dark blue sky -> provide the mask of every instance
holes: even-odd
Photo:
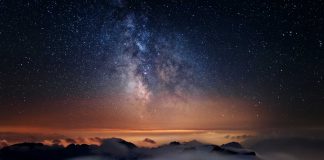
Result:
[[[248,1],[159,1],[109,1],[105,2],[95,1],[80,2],[74,1],[0,1],[0,106],[0,116],[15,116],[27,110],[39,110],[39,105],[32,105],[35,101],[65,99],[73,98],[88,99],[104,96],[110,96],[134,94],[135,100],[144,105],[153,105],[166,94],[186,101],[190,97],[227,97],[251,102],[254,106],[260,106],[265,113],[271,113],[273,121],[276,125],[317,126],[324,122],[322,117],[324,100],[324,4],[323,0],[305,1],[283,1],[277,2],[246,0]]]

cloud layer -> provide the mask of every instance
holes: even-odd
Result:
[[[78,159],[91,160],[98,160],[102,159],[115,160],[131,160],[135,159],[142,160],[165,160],[169,159],[176,160],[201,159],[216,159],[225,160],[248,159],[258,159],[254,152],[241,148],[237,148],[229,149],[215,145],[205,144],[196,141],[186,142],[184,143],[174,142],[155,148],[140,148],[133,144],[124,140],[117,138],[111,138],[101,140],[101,145],[88,145],[84,144],[80,145],[71,144],[65,147],[55,144],[51,146],[45,145],[41,143],[21,143],[5,147],[0,150],[0,159],[10,159],[14,160],[27,159],[32,159],[36,160],[47,159],[62,160],[60,159],[74,160]]]

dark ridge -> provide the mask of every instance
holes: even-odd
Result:
[[[133,149],[138,147],[134,144],[126,141],[122,139],[118,139],[119,143],[124,145],[128,147],[126,148]]]
[[[242,147],[242,145],[237,142],[229,142],[231,143],[224,144],[220,146],[215,145],[211,145],[212,147],[212,151],[210,152],[219,152],[224,154],[237,155],[245,155],[256,156],[256,153],[252,151],[247,150]]]
[[[175,141],[171,142],[170,141],[169,145],[180,145],[182,143]]]
[[[223,148],[233,148],[242,149],[243,148],[241,144],[237,142],[229,142],[231,143],[227,143],[220,146]]]

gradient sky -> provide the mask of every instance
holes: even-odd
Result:
[[[0,128],[29,128],[29,127],[74,129],[89,128],[114,129],[256,129],[275,128],[317,128],[323,126],[324,100],[324,9],[322,0],[306,1],[302,3],[293,1],[230,1],[226,0],[212,1],[128,1],[124,0],[75,2],[71,1],[9,1],[0,1]]]

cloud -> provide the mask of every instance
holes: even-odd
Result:
[[[7,132],[0,132],[0,140],[2,139],[7,141],[10,144],[22,142],[42,142],[45,140],[61,139],[66,138],[64,135],[56,134],[48,134],[30,133],[25,133]]]
[[[209,153],[198,151],[196,152],[186,152],[178,153],[166,154],[160,155],[156,157],[145,159],[146,160],[215,160],[213,159],[222,160],[238,160],[247,159],[241,156],[228,156],[217,154]],[[254,158],[247,158],[251,160]]]
[[[71,138],[67,138],[65,139],[64,139],[66,143],[71,143],[69,144],[76,143],[77,143],[77,141]]]
[[[252,138],[254,136],[250,135],[245,134],[241,135],[235,135],[237,136],[228,135],[224,136],[224,138],[234,140],[244,140],[248,138]]]
[[[53,142],[51,143],[56,144],[61,144],[61,140],[59,139],[55,139],[51,141]]]
[[[130,150],[136,148],[136,145],[135,145],[131,143],[118,138],[112,138],[110,139],[106,139],[102,141],[102,143],[99,148],[100,153],[104,153],[103,154],[118,158],[126,158],[130,156]]]
[[[142,141],[144,142],[152,144],[156,144],[156,143],[153,139],[147,138],[146,138]]]
[[[99,137],[94,137],[86,138],[82,137],[78,137],[76,138],[68,138],[58,139],[54,139],[50,140],[50,139],[42,141],[42,143],[46,144],[47,145],[57,145],[68,146],[70,144],[94,144],[99,145],[101,144],[103,139]]]
[[[323,154],[324,146],[324,139],[313,138],[303,137],[287,137],[284,136],[280,137],[268,137],[270,138],[262,137],[258,138],[250,139],[244,142],[245,145],[254,150],[261,155],[263,159],[268,160],[274,159],[279,160],[291,160],[314,159],[324,159],[324,152]]]
[[[205,144],[195,141],[183,143],[172,143],[155,148],[140,148],[133,144],[124,140],[117,138],[111,138],[109,139],[103,139],[101,145],[88,145],[84,144],[80,145],[76,144],[71,144],[66,147],[55,145],[50,146],[39,143],[23,143],[12,145],[0,150],[0,159],[30,159],[37,160],[50,159],[57,160],[61,159],[72,160],[128,160],[132,159],[145,160],[168,160],[170,159],[175,160],[202,159],[206,160],[213,159],[225,160],[248,159],[255,159],[256,157],[252,152],[242,149],[238,151],[229,150],[215,145]]]
[[[9,145],[7,141],[5,140],[0,140],[0,149]]]
[[[145,155],[149,158],[144,159],[147,160],[186,160],[190,159],[205,160],[211,160],[215,159],[222,160],[226,160],[253,159],[257,159],[255,158],[257,157],[250,153],[254,153],[241,148],[243,149],[235,151],[231,150],[228,150],[219,146],[201,143],[197,141],[192,141],[183,143],[175,142],[171,142],[170,144],[164,145],[156,148],[145,150],[140,153]],[[250,154],[249,156],[248,153]]]

